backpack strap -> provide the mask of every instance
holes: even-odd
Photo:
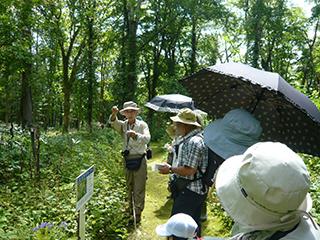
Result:
[[[199,173],[200,171],[201,177],[199,178],[202,178],[203,190],[205,189],[205,186],[211,187],[213,184],[213,182],[211,182],[210,186],[208,183],[208,179],[212,180],[214,177],[215,173],[219,167],[224,161],[226,159],[224,159],[213,151],[207,146],[205,145],[207,149],[208,165],[205,172],[202,172],[199,166],[198,169]]]
[[[199,132],[195,132],[195,133],[191,135],[186,138],[184,138],[176,145],[174,145],[174,150],[176,153],[177,158],[179,153],[179,148],[180,144],[181,144],[185,142],[191,138],[195,136],[200,136],[203,140],[203,131]],[[192,182],[196,181],[202,178],[201,176],[197,178],[196,175],[197,177],[197,172],[193,175],[193,179],[189,179],[191,183]],[[197,170],[199,171],[199,166]],[[200,173],[201,175],[201,172]]]

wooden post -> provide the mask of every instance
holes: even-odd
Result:
[[[78,230],[78,240],[85,240],[85,203],[80,209],[79,213]]]

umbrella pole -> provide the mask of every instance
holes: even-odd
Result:
[[[263,87],[260,92],[256,94],[256,99],[255,104],[252,111],[251,112],[251,113],[255,113],[253,112],[255,111],[258,104],[260,100],[261,100],[265,90]]]

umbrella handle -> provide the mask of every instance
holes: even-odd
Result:
[[[255,111],[258,104],[260,100],[261,100],[265,90],[263,87],[260,92],[256,94],[256,101],[254,105],[253,110],[252,109],[251,113],[255,113],[253,112]],[[254,98],[253,102],[255,100]]]

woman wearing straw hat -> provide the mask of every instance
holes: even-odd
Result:
[[[112,114],[110,115],[109,122],[112,128],[113,128],[120,133],[124,140],[122,153],[124,157],[125,168],[127,189],[128,193],[129,211],[133,213],[134,220],[138,223],[141,219],[141,214],[144,208],[145,200],[145,190],[147,174],[146,154],[147,145],[150,140],[150,135],[148,125],[142,120],[138,120],[137,117],[139,110],[135,102],[130,101],[123,104],[123,109],[120,110],[120,114],[126,117],[126,121],[122,121],[117,118],[118,109],[115,105],[112,109]]]
[[[220,167],[217,173],[215,184],[218,198],[226,211],[234,221],[232,240],[274,240],[278,239],[297,240],[320,240],[320,232],[319,227],[308,212],[311,208],[312,204],[311,198],[308,192],[310,185],[310,178],[306,166],[301,158],[284,144],[271,142],[261,142],[255,144],[249,148],[241,155],[234,156],[227,159]]]
[[[199,229],[196,235],[201,236],[200,224],[201,224],[200,218],[201,208],[206,197],[207,192],[207,188],[203,186],[201,179],[201,172],[205,171],[208,164],[207,149],[204,144],[201,126],[197,121],[197,116],[191,109],[185,108],[180,110],[178,114],[171,118],[175,126],[176,134],[181,137],[178,149],[176,166],[173,166],[166,164],[159,168],[159,172],[163,174],[173,174],[174,178],[170,185],[173,196],[173,205],[171,215],[179,213],[184,213],[189,215],[196,221],[199,226]],[[174,237],[173,239],[186,239],[184,238]]]

